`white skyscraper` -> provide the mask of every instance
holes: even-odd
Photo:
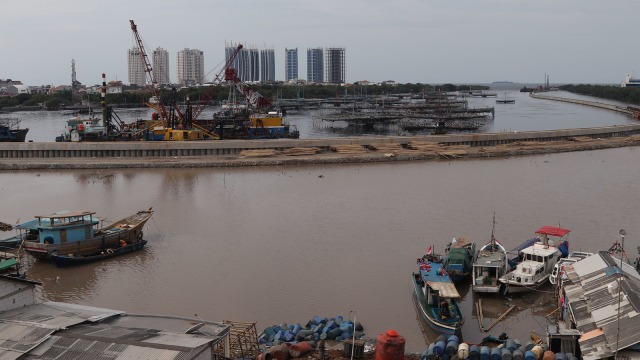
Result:
[[[170,84],[169,69],[169,59],[168,52],[164,49],[158,46],[153,52],[153,73],[157,84]]]
[[[144,85],[148,82],[146,82],[145,66],[142,59],[140,50],[137,48],[133,48],[128,50],[128,80],[129,84]]]
[[[204,59],[203,52],[199,50],[186,48],[178,52],[177,57],[177,83],[183,85],[194,85],[204,82]]]
[[[270,82],[275,81],[275,54],[274,49],[261,49],[260,52],[260,81],[265,82]]]

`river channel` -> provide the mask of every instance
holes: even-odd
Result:
[[[105,262],[61,270],[48,263],[26,261],[27,276],[43,283],[42,294],[47,299],[123,310],[134,313],[161,314],[190,317],[196,314],[208,320],[231,320],[257,322],[258,331],[281,322],[305,324],[312,316],[357,316],[370,339],[391,328],[406,337],[408,352],[422,352],[435,337],[417,318],[410,275],[416,268],[415,260],[432,244],[439,253],[453,237],[464,237],[480,246],[490,239],[493,213],[496,218],[495,236],[509,249],[532,237],[535,230],[544,225],[559,225],[571,229],[570,250],[605,251],[616,239],[619,229],[627,230],[627,250],[635,259],[639,236],[640,190],[640,148],[625,148],[500,159],[249,168],[88,170],[0,172],[0,221],[13,223],[60,210],[90,210],[112,222],[144,208],[154,207],[155,213],[144,232],[149,244],[144,251]],[[496,106],[496,117],[484,131],[502,132],[601,126],[631,123],[627,116],[583,106],[528,98],[528,94],[509,88],[496,92],[516,100],[516,105],[495,105],[495,98],[469,98],[469,107]],[[511,297],[482,296],[486,327],[512,304],[517,308],[489,332],[497,336],[501,331],[526,343],[532,330],[543,335],[555,306],[551,287]],[[15,112],[29,129],[28,141],[51,141],[63,131],[67,115],[61,112]],[[302,138],[354,135],[347,131],[318,122],[313,113],[291,113],[288,120],[300,130]],[[459,286],[465,320],[463,340],[476,343],[488,334],[480,332],[474,305],[477,298],[465,283]],[[125,118],[148,117],[149,110],[123,110]],[[559,91],[558,96],[580,97]]]
[[[370,338],[388,329],[395,329],[406,338],[408,352],[422,352],[435,336],[431,331],[423,332],[413,302],[411,272],[416,270],[415,260],[432,244],[441,252],[452,237],[464,237],[481,245],[490,239],[494,211],[496,237],[509,249],[532,237],[535,230],[544,225],[560,225],[572,230],[569,249],[588,251],[606,250],[616,239],[619,228],[627,231],[626,246],[635,258],[640,230],[640,184],[640,147],[498,159],[286,167],[186,169],[151,169],[0,172],[0,221],[15,223],[60,210],[92,210],[112,221],[152,206],[156,212],[144,231],[150,245],[143,251],[100,263],[61,270],[44,261],[28,264],[27,276],[43,283],[42,295],[48,299],[123,310],[133,313],[162,314],[191,317],[196,314],[206,319],[257,322],[258,331],[281,322],[304,324],[315,315],[328,317],[356,315]],[[542,335],[549,321],[545,316],[555,309],[551,289],[506,298],[483,296],[485,327],[512,303],[518,308],[491,330],[490,334],[506,333],[525,342],[533,330]],[[459,287],[466,322],[463,329],[463,340],[476,343],[488,334],[480,332],[473,304],[476,299],[466,283]]]

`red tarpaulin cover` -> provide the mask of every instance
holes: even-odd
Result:
[[[543,227],[539,229],[534,233],[538,234],[542,234],[561,237],[569,233],[571,231],[569,230],[558,227],[550,226],[543,226]]]

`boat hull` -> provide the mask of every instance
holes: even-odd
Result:
[[[548,277],[546,277],[541,280],[534,283],[525,285],[517,283],[511,282],[502,282],[505,285],[504,290],[505,294],[509,294],[526,292],[536,290],[541,287],[548,282]]]
[[[93,238],[72,242],[65,243],[47,244],[36,241],[25,240],[22,245],[26,252],[38,259],[49,260],[52,254],[61,254],[65,255],[72,254],[75,256],[93,256],[101,250],[118,247],[122,239],[128,243],[133,243],[142,240],[143,234],[143,228],[154,212],[150,211],[140,211],[111,225],[96,232]]]
[[[51,261],[58,267],[65,267],[85,264],[87,263],[104,260],[121,255],[137,251],[143,249],[147,242],[146,240],[140,240],[136,242],[123,247],[120,247],[106,250],[91,256],[79,256],[53,255],[50,256]]]
[[[428,305],[426,300],[422,291],[422,286],[419,280],[419,274],[414,273],[412,277],[414,285],[414,293],[416,297],[417,306],[423,320],[435,331],[440,334],[453,335],[458,335],[461,331],[463,321],[452,322],[442,321],[437,315],[438,309]]]

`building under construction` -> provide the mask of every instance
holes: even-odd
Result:
[[[325,52],[325,56],[326,64],[325,69],[326,73],[325,80],[327,83],[331,83],[338,84],[346,83],[346,48],[327,48]]]

